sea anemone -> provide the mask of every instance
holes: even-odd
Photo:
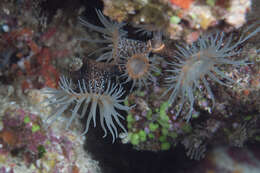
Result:
[[[120,56],[119,64],[121,71],[123,68],[123,73],[120,77],[126,80],[122,83],[126,83],[131,81],[133,82],[130,91],[132,91],[135,86],[139,86],[138,87],[139,90],[142,86],[146,86],[148,85],[148,81],[154,81],[152,73],[155,72],[159,72],[159,69],[155,66],[158,64],[157,57],[155,56],[150,56],[151,49],[150,45],[144,42],[139,41],[135,40],[126,39],[125,42],[125,48],[120,50],[121,51]]]
[[[232,34],[227,37],[226,38],[224,32],[218,32],[214,34],[206,35],[199,38],[196,42],[189,46],[184,46],[182,47],[177,45],[177,49],[176,54],[173,61],[169,63],[170,67],[168,71],[171,75],[166,78],[166,82],[169,87],[165,92],[164,95],[170,92],[169,103],[170,105],[175,101],[177,96],[181,97],[180,98],[180,106],[176,115],[177,117],[180,113],[186,100],[188,100],[190,104],[190,108],[188,113],[185,118],[189,121],[192,115],[194,103],[195,102],[194,91],[197,87],[199,90],[199,81],[201,81],[210,97],[211,97],[213,104],[213,108],[215,102],[214,95],[207,80],[207,77],[216,82],[222,85],[228,86],[235,82],[223,72],[219,68],[220,66],[225,65],[239,66],[249,64],[244,60],[234,60],[229,58],[236,56],[240,54],[242,49],[241,46],[250,38],[255,35],[260,31],[260,27],[258,27],[248,34],[248,33],[254,26],[249,26],[242,34],[237,40],[234,40]]]
[[[98,39],[94,40],[89,38],[81,39],[92,43],[104,43],[109,44],[108,46],[101,48],[93,53],[104,52],[97,60],[98,61],[107,60],[105,61],[110,62],[112,60],[116,60],[118,56],[118,48],[120,47],[120,43],[122,38],[126,37],[127,33],[127,31],[125,31],[121,28],[126,24],[122,23],[119,23],[107,20],[100,10],[96,10],[99,19],[104,26],[105,27],[102,27],[96,26],[92,24],[81,18],[79,18],[79,22],[83,25],[93,30],[102,34],[103,38],[104,39]]]
[[[66,128],[69,128],[73,120],[78,117],[83,118],[89,109],[88,117],[86,123],[85,131],[81,135],[85,135],[88,131],[91,119],[96,127],[96,122],[97,108],[99,109],[100,119],[101,126],[105,133],[104,138],[107,134],[106,126],[113,137],[113,143],[118,136],[117,128],[114,122],[115,121],[120,128],[126,133],[126,130],[118,118],[124,119],[124,117],[118,113],[118,110],[128,111],[130,108],[121,104],[123,101],[121,98],[125,92],[121,86],[117,84],[112,84],[110,79],[106,85],[103,81],[100,88],[97,83],[94,84],[87,82],[83,79],[78,81],[76,84],[72,82],[72,80],[62,76],[60,79],[59,85],[60,89],[47,88],[44,92],[53,95],[49,100],[51,105],[56,105],[56,109],[55,113],[49,116],[47,120],[50,124],[56,120],[60,116],[72,105],[72,113],[67,123]]]

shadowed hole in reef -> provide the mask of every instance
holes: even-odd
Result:
[[[121,144],[118,140],[114,143],[110,142],[113,140],[109,135],[105,138],[101,138],[104,133],[101,128],[97,127],[95,128],[91,128],[86,136],[86,139],[84,148],[92,155],[93,159],[99,161],[101,168],[103,173],[174,173],[182,173],[187,172],[186,169],[190,168],[197,165],[198,161],[193,161],[187,158],[183,147],[176,147],[172,150],[161,152],[140,151],[134,150],[130,144]]]

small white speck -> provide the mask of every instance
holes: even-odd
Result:
[[[122,139],[127,137],[128,135],[128,133],[120,133],[119,135],[119,139],[120,137]]]
[[[5,172],[7,172],[11,171],[11,168],[10,167],[6,167]]]
[[[4,126],[2,121],[0,121],[0,131],[2,131]]]
[[[41,166],[41,162],[39,158],[36,162],[37,167],[40,167]]]
[[[143,17],[141,17],[140,20],[141,22],[145,22],[145,18]]]
[[[7,25],[3,25],[2,28],[4,32],[9,32],[10,30],[9,26]]]

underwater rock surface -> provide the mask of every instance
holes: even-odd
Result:
[[[260,87],[259,2],[247,0],[206,0],[186,0],[181,2],[177,0],[113,1],[109,0],[97,1],[78,0],[73,3],[69,0],[21,0],[2,0],[0,4],[1,9],[0,14],[0,172],[67,172],[71,173],[102,172],[196,172],[200,173],[207,172],[245,172],[249,170],[259,171],[258,162],[259,129],[260,103]],[[200,57],[212,55],[212,51],[207,51],[214,42],[219,52],[225,48],[230,50],[226,52],[226,58],[220,63],[205,67]],[[184,89],[174,92],[176,74],[183,74],[187,77],[179,83]],[[46,118],[55,114],[55,110],[60,111],[56,120],[51,124],[46,123]],[[57,91],[55,96],[43,92],[47,87]],[[210,68],[218,68],[210,71],[220,79],[207,75]],[[189,66],[182,66],[190,55]],[[59,83],[62,76],[66,76],[67,82]],[[164,84],[168,77],[172,89]],[[62,111],[59,106],[65,104],[64,100],[69,102]],[[221,160],[226,160],[230,167],[225,167]],[[89,127],[87,134],[82,136],[86,126]],[[62,92],[70,93],[64,97],[60,97]],[[69,129],[65,129],[67,122],[71,123]],[[86,93],[91,93],[91,102]],[[245,155],[249,157],[243,158],[237,156]],[[105,132],[107,138],[102,138]]]

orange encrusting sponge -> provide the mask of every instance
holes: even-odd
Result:
[[[170,0],[171,3],[176,5],[184,9],[188,9],[193,1],[194,0]]]

